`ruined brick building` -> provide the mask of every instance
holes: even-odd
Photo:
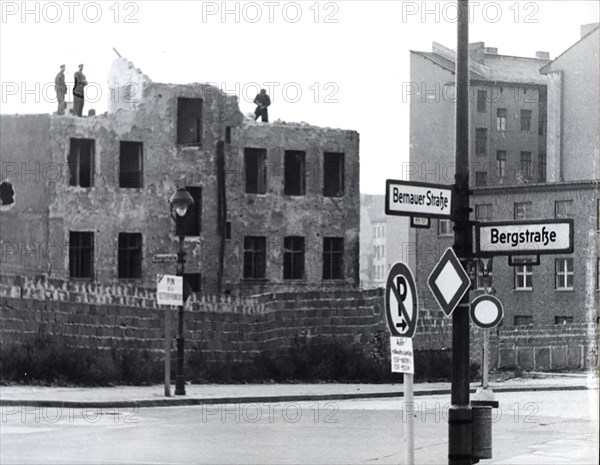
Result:
[[[2,201],[0,220],[2,248],[1,273],[13,275],[43,275],[51,278],[154,287],[157,273],[175,273],[175,263],[164,262],[165,255],[177,252],[177,237],[169,209],[169,199],[178,187],[187,187],[195,202],[191,216],[184,226],[186,260],[185,279],[191,290],[212,293],[250,294],[303,288],[346,288],[358,286],[359,222],[359,135],[354,131],[314,127],[303,123],[257,123],[241,114],[237,98],[207,84],[178,85],[155,83],[121,57],[114,62],[109,77],[111,92],[108,113],[80,118],[54,115],[1,115],[0,120]]]
[[[572,217],[575,225],[573,254],[541,256],[539,265],[509,266],[506,256],[494,257],[490,280],[505,308],[504,325],[543,325],[596,322],[598,317],[600,283],[598,279],[600,214],[599,73],[599,24],[582,26],[580,40],[551,62],[547,52],[538,52],[535,58],[500,55],[497,49],[485,47],[483,43],[470,44],[470,132],[469,165],[473,193],[471,197],[472,219],[476,221],[547,220]],[[417,86],[410,99],[410,144],[411,180],[452,185],[454,181],[454,79],[455,55],[453,51],[434,43],[432,52],[411,52],[411,82]],[[420,301],[426,309],[438,308],[424,282],[445,248],[453,244],[453,224],[448,220],[431,220],[431,228],[411,231],[417,253],[416,269]],[[477,295],[484,291],[483,270],[478,262],[473,278]]]

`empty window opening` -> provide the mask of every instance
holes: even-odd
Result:
[[[202,99],[196,98],[177,98],[177,145],[184,145],[198,146],[201,144],[202,128]]]
[[[304,237],[289,236],[284,238],[284,279],[304,279],[304,273],[305,241]]]
[[[143,187],[143,144],[139,142],[120,141],[119,173],[119,187],[124,188],[139,188]]]
[[[245,148],[244,153],[245,177],[245,192],[252,194],[265,194],[267,182],[266,159],[267,152],[266,149]]]
[[[515,326],[533,325],[533,319],[531,315],[515,315],[513,321]]]
[[[201,230],[202,206],[202,188],[195,186],[186,186],[186,189],[194,200],[194,204],[190,206],[187,213],[176,227],[176,236],[200,236]]]
[[[246,236],[244,239],[244,254],[243,275],[244,279],[264,279],[266,276],[266,237],[256,236]]]
[[[324,188],[323,195],[327,197],[340,197],[344,195],[344,153],[336,153],[324,152]]]
[[[0,183],[0,205],[5,206],[10,205],[14,203],[14,198],[15,192],[13,187],[11,183],[7,181]]]
[[[343,279],[343,264],[344,242],[343,238],[339,237],[325,237],[323,244],[323,280],[332,279]]]
[[[91,279],[93,275],[94,249],[94,232],[84,232],[70,231],[69,236],[69,273],[72,278],[87,278]]]
[[[142,233],[119,233],[118,238],[118,278],[123,279],[140,279],[142,276]]]
[[[557,325],[564,325],[573,323],[574,320],[572,316],[555,316],[554,319],[554,324]]]
[[[82,139],[70,138],[70,152],[68,156],[69,176],[69,182],[70,186],[89,187],[93,186],[95,150],[94,149],[95,143],[93,139]]]
[[[202,286],[202,278],[201,273],[184,273],[183,278],[184,296],[188,296],[192,293],[200,293]]]
[[[284,184],[284,195],[305,195],[305,151],[285,151]]]

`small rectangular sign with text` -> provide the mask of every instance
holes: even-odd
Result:
[[[391,371],[394,373],[403,373],[414,374],[414,362],[412,338],[390,336],[391,360]]]

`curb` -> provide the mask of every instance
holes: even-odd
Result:
[[[390,391],[388,392],[307,395],[255,396],[224,397],[208,398],[172,398],[148,399],[125,401],[69,401],[47,400],[10,400],[0,399],[0,407],[11,407],[15,406],[32,407],[63,408],[135,408],[166,407],[245,403],[266,403],[312,401],[366,399],[403,397],[403,391]],[[574,385],[574,386],[500,387],[493,389],[494,393],[509,392],[527,392],[591,390],[599,388],[582,385]],[[429,390],[417,391],[412,394],[416,397],[438,395],[447,395],[451,393],[450,389],[433,389]],[[476,389],[471,387],[470,392],[475,393]]]

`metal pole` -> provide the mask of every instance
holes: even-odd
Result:
[[[404,410],[407,420],[404,440],[406,463],[408,465],[414,465],[414,408],[413,385],[413,374],[409,373],[405,373],[403,376],[404,390],[404,399],[405,403]]]
[[[164,395],[170,398],[171,394],[170,378],[171,372],[171,346],[172,342],[171,331],[171,309],[166,307],[165,312],[165,333],[164,348],[165,354]]]
[[[489,357],[489,329],[484,329],[483,350],[483,373],[482,386],[484,390],[488,390]]]
[[[184,360],[184,305],[178,305],[178,326],[177,349],[176,384],[175,391],[175,395],[185,395]],[[177,256],[177,276],[183,276],[184,274],[185,254],[183,250],[183,246],[184,236],[179,235],[179,250]],[[183,299],[185,299],[185,286],[183,286]]]
[[[456,152],[455,197],[453,204],[452,218],[454,222],[454,243],[453,247],[465,269],[472,258],[472,233],[469,218],[470,209],[469,204],[469,87],[468,0],[458,0],[459,14],[457,28],[456,80],[456,135],[455,148]],[[470,297],[468,291],[452,314],[452,359],[451,404],[449,412],[449,465],[472,465],[472,415],[469,396],[469,347],[470,343],[469,318]]]

